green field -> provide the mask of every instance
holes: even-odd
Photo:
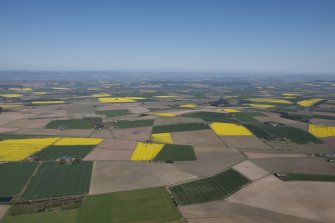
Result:
[[[238,122],[234,119],[225,114],[221,113],[213,112],[195,112],[193,113],[189,113],[181,115],[184,117],[197,118],[198,118],[203,120],[207,122],[227,122],[234,123]]]
[[[87,198],[79,209],[77,219],[78,223],[106,222],[111,223],[124,222],[131,223],[133,222],[150,223],[172,222],[177,223],[187,222],[182,220],[182,216],[172,202],[165,188],[159,187],[157,188],[152,188],[106,194],[90,196]]]
[[[131,121],[125,120],[121,120],[115,123],[115,125],[116,127],[121,129],[126,128],[130,128],[143,127],[152,126],[154,122],[154,120],[150,119],[145,119],[141,120],[137,120]]]
[[[331,175],[322,175],[310,174],[292,173],[286,173],[286,176],[280,177],[279,178],[284,181],[318,181],[331,182],[335,182],[335,176]]]
[[[273,126],[269,124],[247,124],[246,127],[258,137],[263,138],[267,140],[284,140],[286,139],[292,142],[299,144],[316,143],[320,143],[320,140],[315,137],[308,132],[296,128],[285,126]]]
[[[58,197],[73,195],[78,195],[87,193],[89,189],[92,166],[92,162],[84,161],[79,163],[73,164],[64,164],[62,165],[57,162],[46,162],[42,163],[36,175],[32,179],[30,184],[22,196],[22,199],[26,200],[43,199],[43,198]]]
[[[0,196],[9,196],[18,194],[25,184],[36,168],[38,164],[39,163],[31,162],[9,162],[11,163],[6,163],[0,164],[0,180],[1,178],[0,187]]]
[[[77,209],[76,209],[30,214],[11,216],[7,215],[2,222],[7,223],[24,223],[28,222],[41,223],[49,222],[47,223],[90,223],[94,222],[105,223],[118,223],[120,222],[135,223],[139,222],[144,223],[159,223],[163,222],[172,223],[186,223],[187,221],[183,219],[179,211],[174,205],[165,188],[160,187],[158,188],[152,188],[136,190],[124,192],[118,192],[106,194],[88,196],[84,201],[82,205]]]
[[[80,146],[76,145],[77,146],[50,146],[35,154],[33,155],[39,158],[39,160],[46,161],[52,160],[56,160],[58,158],[63,156],[74,157],[85,157],[88,153],[92,151],[95,146],[96,145],[84,145]]]
[[[36,223],[75,223],[76,219],[77,209],[70,209],[72,210],[68,210],[53,212],[47,212],[32,214],[17,215],[13,216],[6,215],[2,222],[5,223],[29,223],[27,222]]]
[[[166,144],[163,148],[154,159],[156,161],[187,161],[196,160],[196,156],[194,151],[193,146],[186,145],[182,145]]]
[[[256,122],[257,124],[259,121],[253,117],[258,116],[263,116],[265,115],[259,112],[252,112],[248,113],[244,112],[234,113],[235,118],[239,120],[240,122],[245,123],[252,123]]]
[[[49,136],[30,135],[16,134],[5,133],[1,133],[0,136],[0,140],[13,139],[19,139],[34,138],[51,137]]]
[[[207,202],[212,201],[223,199],[229,196],[237,191],[242,187],[250,182],[248,179],[236,171],[231,169],[229,169],[214,176],[201,179],[170,187],[169,189],[176,200],[180,205],[187,205],[191,204]]]
[[[60,128],[69,129],[89,129],[93,128],[93,127],[89,121],[84,119],[69,119],[67,120],[55,120],[48,123],[45,127],[49,129],[56,129]]]
[[[176,132],[191,131],[207,129],[209,129],[209,126],[203,123],[184,123],[180,124],[175,124],[167,125],[153,126],[152,133],[165,133]]]
[[[117,109],[115,110],[110,110],[100,111],[96,111],[96,114],[100,114],[105,115],[108,117],[112,117],[121,116],[125,115],[132,114],[128,109]]]

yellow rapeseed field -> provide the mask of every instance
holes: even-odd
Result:
[[[300,94],[292,93],[283,93],[282,96],[287,97],[296,97],[300,96]]]
[[[158,133],[156,134],[152,134],[151,137],[151,141],[159,143],[172,144],[173,142],[171,135],[171,133]]]
[[[33,101],[30,103],[37,105],[41,105],[56,104],[63,104],[66,102],[59,100],[57,101]]]
[[[317,103],[323,100],[324,99],[315,98],[313,99],[308,99],[297,102],[298,104],[304,107],[308,107],[312,106]]]
[[[111,98],[107,97],[105,98],[101,97],[103,98],[99,98],[99,101],[103,103],[121,103],[136,102],[135,100],[127,98]]]
[[[144,161],[153,160],[162,149],[164,146],[164,144],[154,143],[152,143],[138,142],[136,147],[130,159],[130,160],[139,161]]]
[[[181,108],[195,108],[198,106],[195,104],[184,104],[179,106]]]
[[[37,152],[59,140],[61,138],[38,138],[34,139],[12,139],[0,141],[0,161],[17,161],[22,160],[28,157]]]
[[[222,136],[248,136],[253,134],[246,128],[242,126],[236,124],[230,123],[224,123],[214,122],[210,124],[210,126],[217,135]]]
[[[162,99],[175,98],[179,96],[166,95],[162,95],[160,96],[154,96],[154,97]]]
[[[309,127],[309,132],[315,136],[318,137],[326,137],[335,136],[335,126],[327,126],[312,124],[310,124]]]
[[[102,97],[100,98],[107,97],[111,97],[112,95],[108,93],[99,93],[97,94],[93,94],[92,97],[96,97],[99,98]]]
[[[59,140],[53,145],[60,145],[58,146],[65,145],[97,145],[99,144],[104,140],[100,138],[63,138]]]
[[[46,92],[32,92],[33,94],[38,95],[44,95],[48,93]]]
[[[0,107],[5,108],[11,108],[23,106],[23,104],[13,103],[6,103],[4,104],[0,104]]]
[[[235,109],[226,108],[224,109],[215,109],[215,111],[222,112],[230,113],[234,113],[241,112],[239,110]]]
[[[287,100],[280,99],[270,98],[248,98],[250,99],[245,99],[250,101],[253,102],[259,102],[263,103],[261,102],[270,103],[285,104],[291,104],[293,103]]]
[[[32,88],[28,87],[19,88],[13,87],[14,88],[10,88],[7,90],[18,91],[32,91]]]
[[[173,113],[169,113],[157,112],[149,112],[145,114],[149,115],[153,115],[167,117],[172,117],[177,116],[177,115]]]
[[[0,96],[2,97],[9,98],[14,98],[21,97],[24,95],[18,94],[1,94]]]
[[[255,108],[262,108],[263,109],[276,107],[274,105],[262,104],[246,104],[244,105],[248,105]]]

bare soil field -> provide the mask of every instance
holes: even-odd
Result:
[[[335,136],[331,136],[333,137],[329,137],[323,138],[324,143],[325,142],[333,148],[335,148]]]
[[[244,152],[244,154],[248,156],[248,157],[252,159],[265,158],[274,158],[278,157],[291,158],[303,157],[307,157],[309,155],[303,154],[286,154],[270,153],[266,153]]]
[[[173,124],[190,123],[197,123],[204,122],[200,119],[195,118],[179,117],[158,117],[160,118],[156,118],[154,122],[154,125],[168,125]]]
[[[89,137],[92,133],[95,130],[91,129],[64,129],[66,130],[62,130],[58,132],[57,136],[67,136],[84,137]]]
[[[207,176],[223,170],[245,159],[245,158],[238,150],[230,148],[226,148],[223,146],[194,146],[194,150],[197,157],[197,161],[191,161],[179,162],[177,161],[173,164],[181,171],[189,173],[196,176],[201,177]]]
[[[143,141],[147,140],[150,138],[151,132],[152,127],[142,127],[140,128],[134,128],[122,129],[118,129],[112,130],[112,134],[113,134],[115,138],[122,139],[126,139]]]
[[[175,132],[171,133],[172,138],[174,143],[176,144],[187,145],[224,145],[222,141],[217,137],[213,131],[209,129],[204,129],[206,130],[189,131],[181,132]]]
[[[6,133],[13,132],[17,130],[17,128],[10,128],[4,127],[0,127],[0,133]]]
[[[198,204],[183,206],[178,207],[182,214],[187,219],[189,223],[243,223],[280,223],[284,222],[297,223],[315,223],[318,221],[314,221],[296,217],[269,210],[254,207],[227,201],[223,200],[221,201],[216,201]]]
[[[130,160],[130,158],[133,152],[133,150],[120,150],[112,149],[114,150],[106,149],[96,148],[90,152],[84,159],[85,160],[90,160],[97,161],[101,160],[105,161],[112,160]]]
[[[113,150],[134,150],[136,146],[137,142],[137,141],[132,140],[114,139],[106,139],[101,143],[99,144],[98,148],[102,149]]]
[[[316,118],[312,118],[310,121],[312,122],[310,123],[314,123],[322,125],[328,125],[335,126],[335,120],[323,119]]]
[[[0,222],[2,218],[6,213],[10,206],[8,205],[0,205]]]
[[[109,192],[129,190],[150,187],[161,186],[167,184],[171,184],[196,178],[193,176],[183,172],[169,164],[161,164],[145,162],[123,161],[96,161],[93,165],[92,175],[90,189],[90,194],[105,193]]]
[[[9,127],[16,128],[43,128],[53,119],[19,119],[21,120],[16,120],[12,121],[6,125]]]
[[[250,206],[269,210],[312,220],[323,222],[335,222],[335,192],[334,194],[335,184],[330,182],[283,182],[273,176],[269,176],[258,181],[245,188],[231,196],[228,200],[229,201]]]
[[[135,107],[131,106],[127,108],[133,113],[138,114],[149,112],[150,111],[146,108],[141,106],[137,106]]]
[[[106,129],[102,129],[100,130],[93,130],[92,135],[91,133],[90,137],[95,138],[114,138],[114,136],[112,134],[110,130]]]
[[[272,148],[255,136],[220,136],[220,137],[227,146],[231,148],[245,148],[264,149],[270,149]]]
[[[25,114],[14,112],[7,112],[2,114],[1,113],[0,120],[0,126],[7,127],[7,124],[12,121],[17,120],[28,118],[33,116],[30,114]]]
[[[259,179],[270,174],[270,173],[260,167],[248,160],[246,160],[237,164],[232,167],[234,169],[251,180],[252,181],[258,180]]]
[[[56,135],[60,133],[60,130],[54,129],[27,129],[21,128],[23,129],[20,129],[14,132],[15,134],[19,134],[36,135]]]

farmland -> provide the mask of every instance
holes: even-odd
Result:
[[[9,163],[1,164],[0,167],[0,177],[1,181],[0,188],[0,197],[5,196],[12,196],[18,194],[23,187],[26,183],[28,179],[31,175],[37,166],[37,163],[25,162],[12,162],[14,163]]]
[[[115,125],[116,127],[121,129],[130,128],[145,127],[154,125],[153,124],[154,120],[149,119],[145,119],[143,120],[132,120],[134,121],[128,120],[121,120],[115,123]]]
[[[206,125],[202,123],[185,123],[181,124],[165,125],[158,126],[154,126],[152,130],[152,133],[156,134],[157,133],[162,133],[177,132],[190,131],[206,129],[210,128]]]
[[[313,181],[330,182],[335,182],[335,176],[329,175],[321,175],[311,174],[293,173],[285,173],[285,176],[280,176],[279,178],[284,181]]]
[[[45,126],[46,128],[51,129],[65,128],[66,129],[89,129],[93,128],[93,127],[88,120],[82,119],[70,119],[68,120],[56,120],[52,121]]]
[[[240,222],[253,221],[263,223],[271,221],[278,222],[333,222],[334,205],[333,192],[334,185],[335,121],[335,100],[334,93],[335,79],[311,76],[304,81],[289,77],[284,81],[278,78],[244,77],[213,77],[199,74],[199,78],[188,79],[187,75],[176,75],[172,80],[168,74],[164,80],[152,74],[143,79],[139,73],[133,76],[121,75],[107,75],[98,80],[93,71],[92,74],[68,81],[63,79],[49,80],[30,81],[25,78],[12,80],[1,79],[0,95],[20,94],[20,97],[0,97],[0,221],[6,223],[37,222],[59,222],[72,223],[93,222],[193,222]],[[286,178],[278,179],[273,173],[286,173]]]
[[[88,192],[89,188],[92,166],[92,162],[84,161],[86,162],[75,163],[77,164],[61,165],[56,162],[46,162],[42,163],[38,170],[37,174],[33,176],[31,182],[28,187],[23,194],[22,197],[23,200],[32,200],[55,197],[61,197],[65,196],[86,194]]]
[[[125,109],[117,109],[113,110],[109,110],[101,111],[96,111],[96,114],[100,114],[105,115],[108,117],[114,117],[126,115],[131,114],[131,112],[129,110]]]
[[[211,177],[201,179],[170,187],[169,189],[177,201],[179,205],[186,205],[205,202],[217,200],[222,199],[232,194],[240,189],[240,188],[249,183],[248,179],[234,170],[229,169]]]
[[[88,153],[92,151],[95,146],[96,145],[82,145],[68,146],[64,145],[66,146],[50,146],[46,148],[35,154],[33,155],[36,157],[40,160],[44,161],[55,160],[58,158],[63,157],[85,157]]]

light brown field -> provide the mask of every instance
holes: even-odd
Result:
[[[248,157],[252,159],[263,158],[274,158],[278,157],[291,158],[302,157],[306,157],[309,155],[303,154],[286,154],[270,153],[260,153],[248,152],[244,152],[244,154],[248,156]]]
[[[96,161],[93,165],[92,175],[90,189],[90,194],[105,193],[109,192],[129,190],[143,188],[159,186],[176,183],[196,178],[195,177],[187,173],[182,172],[172,165],[163,163],[161,164],[145,162],[119,161]]]
[[[10,206],[8,205],[0,205],[0,222],[1,220],[6,213]]]
[[[256,164],[266,170],[272,173],[279,172],[303,173],[310,174],[316,174],[335,175],[335,167],[332,163],[328,162],[321,158],[313,157],[307,157],[293,158],[278,157],[274,158],[254,159],[251,160]]]
[[[312,220],[323,222],[335,222],[335,192],[334,194],[335,184],[331,182],[283,182],[273,176],[269,176],[258,181],[243,189],[231,196],[228,200],[237,203],[269,210]]]
[[[6,125],[9,127],[16,128],[42,128],[48,124],[51,120],[52,119],[19,119],[21,120],[16,120],[12,121]]]
[[[128,161],[131,156],[133,152],[132,150],[112,150],[106,149],[96,148],[88,154],[84,159],[85,160],[90,160],[97,161],[101,160],[105,161],[112,160],[126,160]]]
[[[271,147],[270,147],[261,140],[255,136],[220,136],[220,137],[227,146],[233,148],[246,148],[265,149],[271,149]]]
[[[335,149],[335,136],[331,137],[329,137],[323,138],[324,143],[325,142],[333,148]]]
[[[195,118],[179,117],[159,117],[155,119],[154,124],[155,125],[168,125],[173,124],[190,123],[195,123],[204,122],[200,119]]]
[[[0,127],[0,133],[6,133],[13,132],[17,130],[17,128],[10,128],[4,127]]]
[[[113,134],[115,138],[122,139],[126,139],[142,141],[148,140],[150,138],[151,132],[152,127],[142,127],[140,128],[134,128],[122,129],[118,129],[112,130],[112,134]]]
[[[4,127],[8,127],[6,125],[10,122],[16,120],[32,117],[32,115],[30,114],[25,114],[14,112],[5,112],[7,113],[2,113],[0,116],[0,125]]]
[[[237,164],[232,167],[234,169],[251,180],[252,181],[258,180],[259,179],[270,174],[270,173],[260,167],[248,160],[246,160]]]
[[[62,130],[58,132],[57,136],[67,136],[84,137],[89,137],[92,133],[95,130],[91,129],[64,129],[66,130]]]
[[[106,129],[103,129],[99,130],[94,130],[90,136],[90,137],[97,138],[114,138],[114,137],[111,132],[110,130]]]
[[[217,137],[213,131],[209,129],[204,129],[206,130],[189,131],[181,132],[175,132],[171,133],[172,138],[174,143],[176,144],[187,145],[224,145],[222,141]]]
[[[309,121],[312,123],[318,124],[320,125],[335,126],[335,120],[321,119],[317,118],[313,118]]]
[[[99,144],[98,148],[102,149],[115,150],[134,150],[136,146],[137,142],[137,141],[132,140],[114,139],[106,139],[100,144]]]
[[[178,207],[182,214],[187,219],[189,223],[281,223],[285,222],[294,223],[317,223],[316,221],[308,220],[303,218],[299,218],[294,216],[259,208],[249,206],[223,200],[221,201],[216,201],[198,204],[183,206],[178,206]]]

